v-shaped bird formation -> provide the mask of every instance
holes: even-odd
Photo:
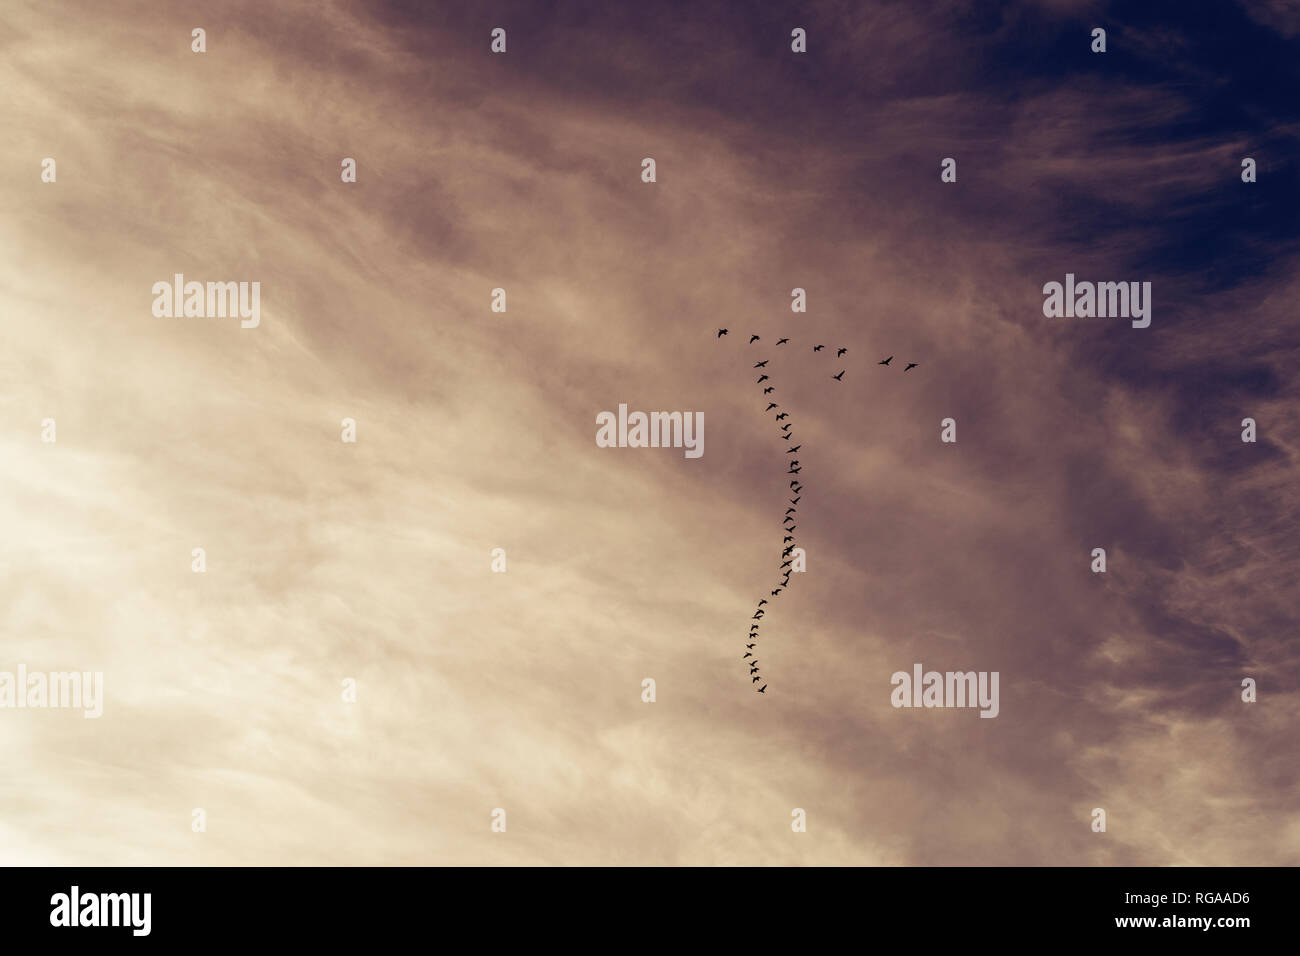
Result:
[[[758,601],[746,639],[746,652],[742,658],[751,681],[758,693],[765,693],[768,685],[763,679],[756,649],[761,633],[761,626],[771,599],[779,597],[789,586],[796,547],[796,514],[805,489],[800,476],[803,466],[796,456],[803,446],[795,438],[790,413],[776,401],[767,398],[776,391],[776,383],[767,370],[772,359],[763,356],[751,368],[762,372],[756,381],[765,403],[764,414],[773,413],[773,419],[778,424],[781,444],[787,446],[785,453],[789,458],[785,476],[789,478],[789,503],[781,522],[783,532],[779,583],[767,596]],[[843,382],[847,367],[829,376],[834,382]],[[850,350],[840,346],[835,353],[836,359],[843,358]],[[752,334],[747,344],[752,346],[762,341],[758,334]],[[775,348],[787,346],[791,339],[783,337],[776,342]],[[717,329],[716,341],[729,333],[728,328]],[[826,347],[823,343],[812,346],[813,353],[821,353]],[[876,364],[889,367],[892,355]],[[907,363],[905,372],[917,367],[919,363]]]

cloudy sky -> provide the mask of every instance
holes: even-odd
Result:
[[[0,864],[874,864],[1282,864],[1300,861],[1300,664],[1297,161],[1300,17],[1288,3],[1114,6],[1094,2],[749,4],[150,2],[11,0],[0,13],[0,448],[0,671],[103,671],[105,712],[0,709]],[[788,465],[750,368],[766,358],[803,448],[799,536],[808,564],[763,620],[761,697],[739,662],[755,602],[775,586]],[[704,412],[705,453],[595,446],[595,414],[619,407]],[[891,674],[924,668],[1000,672],[1000,713],[890,707]],[[1152,282],[1152,323],[1043,317],[1043,284],[1065,278]],[[261,283],[261,320],[154,317],[152,284],[173,277]],[[492,28],[507,30],[507,53],[489,51]],[[1095,26],[1107,29],[1107,53],[1089,52]],[[790,51],[792,28],[807,30],[808,53]],[[942,158],[957,159],[957,182],[940,182]],[[957,421],[957,443],[940,442],[942,419]],[[341,182],[342,158],[356,158],[357,182]],[[1242,158],[1256,159],[1258,182],[1242,183]],[[1241,701],[1242,678],[1257,680],[1258,702]]]

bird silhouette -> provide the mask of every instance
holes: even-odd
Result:
[[[789,507],[791,508],[788,508],[786,513],[787,515],[792,513],[796,513],[797,509],[793,507]]]
[[[759,608],[760,607],[768,603],[765,598],[758,603]]]
[[[835,380],[840,381],[845,373],[846,370],[842,370],[841,372],[837,374],[832,376]]]
[[[797,526],[792,524],[787,530],[790,531],[794,531],[796,527]]]
[[[768,374],[764,374],[757,380],[757,384],[761,384],[764,381],[768,380],[769,378]]]
[[[753,344],[753,342],[760,340],[760,336],[754,333],[749,341],[749,344]]]
[[[742,659],[753,657],[753,653],[748,652],[744,655],[743,655]]]
[[[799,451],[802,445],[798,445],[788,449],[787,454],[795,453]]]
[[[813,352],[817,352],[821,350],[826,346],[823,345],[817,345],[813,347]]]
[[[759,672],[759,668],[751,668],[750,671],[751,675],[756,674]]]
[[[789,339],[787,338],[780,338],[776,344],[779,346],[780,345],[788,343]]]
[[[774,596],[779,594],[782,589],[778,588],[771,592]]]
[[[878,363],[878,364],[887,366],[892,361],[893,355],[884,360]]]
[[[769,411],[775,408],[779,407],[777,403],[770,403],[764,411]]]
[[[800,462],[796,459],[792,459],[790,463],[791,466],[798,465],[799,463]]]
[[[759,688],[757,692],[760,693],[764,693],[767,688],[768,684],[764,684],[761,688]]]
[[[800,483],[797,481],[792,480],[790,483],[790,488],[793,489]]]
[[[729,330],[725,328],[720,328],[717,333],[717,337],[719,338],[727,334]]]
[[[918,366],[919,363],[908,363],[903,371],[907,371],[913,368]]]
[[[755,643],[751,643],[746,645],[748,649],[751,649],[757,645]]]
[[[801,496],[793,499],[790,499],[792,505],[793,504],[797,504],[799,501]]]
[[[837,357],[841,357],[848,351],[846,347],[842,347],[837,350]]]
[[[789,560],[787,560],[780,565],[781,568],[783,568],[791,566],[792,562]]]
[[[757,676],[752,678],[752,683],[757,683],[760,679],[761,681],[761,676]],[[764,685],[765,688],[768,685]]]
[[[787,473],[790,474],[797,474],[801,472],[801,467],[791,467]]]
[[[788,536],[788,535],[783,539],[783,543],[786,543],[794,540],[794,536]]]
[[[763,394],[769,394],[774,390],[774,386],[769,386],[763,390]]]
[[[765,367],[768,363],[769,360],[764,360],[756,364],[752,367],[756,369]]]
[[[777,421],[783,420],[789,417],[789,413],[783,412],[774,417]]]

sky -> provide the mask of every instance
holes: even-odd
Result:
[[[726,3],[120,2],[10,0],[0,11],[0,449],[0,670],[103,672],[104,711],[0,708],[0,863],[11,865],[1287,865],[1300,861],[1300,649],[1300,428],[1297,423],[1300,12],[1291,3]],[[762,696],[739,661],[755,605],[774,585],[789,476],[751,366],[766,359],[802,446],[798,539],[808,562],[762,620]],[[1044,316],[1044,283],[1082,280],[1151,282],[1152,323]],[[999,673],[1000,712],[891,706],[891,674],[924,669]],[[619,408],[703,412],[704,450],[598,447],[596,415]],[[260,322],[153,314],[155,281],[260,281]]]

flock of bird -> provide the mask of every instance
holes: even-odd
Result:
[[[799,459],[791,457],[786,474],[789,478],[789,505],[782,519],[783,545],[780,568],[781,581],[769,594],[773,600],[788,588],[794,559],[797,506],[802,499],[804,489],[800,476],[802,469]],[[803,446],[795,438],[789,412],[783,409],[779,403],[769,398],[776,388],[767,370],[770,359],[764,357],[752,367],[760,373],[756,383],[762,390],[763,399],[767,404],[763,410],[765,414],[771,412],[779,427],[781,443],[790,445],[786,450],[786,455],[795,456]],[[751,684],[762,684],[755,690],[764,694],[769,686],[763,680],[756,650],[768,601],[766,597],[759,600],[746,639],[746,651],[742,659],[749,671]],[[843,369],[829,377],[841,383],[847,369]],[[848,351],[847,347],[840,347],[835,352],[836,358],[842,358]],[[777,340],[775,347],[787,346],[791,340],[783,337]],[[888,367],[895,356],[891,355],[876,364]],[[728,328],[717,329],[717,340],[730,333]],[[761,336],[752,334],[747,344],[752,345],[761,341]],[[906,365],[904,372],[917,368],[919,363],[911,362]],[[814,354],[823,351],[825,345],[819,344],[812,347]]]

